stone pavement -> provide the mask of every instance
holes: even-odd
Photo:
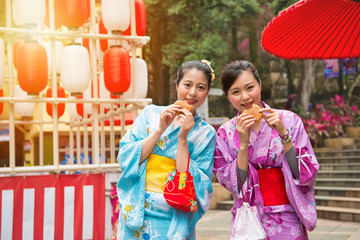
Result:
[[[230,211],[224,210],[209,210],[198,223],[196,227],[196,240],[222,240],[229,239],[231,215]],[[312,232],[308,232],[310,240],[360,240],[360,223],[336,221],[323,219],[318,219],[316,228]]]

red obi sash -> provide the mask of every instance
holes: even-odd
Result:
[[[290,204],[286,194],[285,183],[284,177],[282,172],[280,168],[269,168],[267,169],[257,169],[259,178],[259,184],[261,193],[263,197],[264,202],[264,206],[283,205]]]

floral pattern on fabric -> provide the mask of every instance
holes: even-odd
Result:
[[[197,203],[196,201],[192,200],[190,200],[191,206],[191,212],[196,212],[198,208]]]
[[[138,240],[136,239],[147,240],[152,240],[159,239],[157,238],[161,235],[158,232],[152,229],[152,226],[150,221],[144,221],[144,226],[140,229],[141,230],[135,231],[135,238],[132,238],[132,240]]]
[[[291,230],[291,236],[295,239],[301,239],[302,232],[298,229],[302,229],[300,228],[300,224],[296,224],[298,225],[292,227]]]
[[[169,181],[173,181],[174,177],[176,174],[176,168],[174,171],[170,172],[169,173],[167,179],[167,183]]]
[[[137,207],[135,204],[129,203],[128,204],[124,203],[126,204],[122,204],[119,206],[123,208],[122,209],[123,216],[122,216],[124,220],[129,220],[131,221],[135,216],[135,211]]]
[[[278,214],[270,214],[266,217],[262,219],[262,223],[265,230],[269,236],[275,236],[277,232],[278,233],[282,232],[282,227],[281,225],[283,221],[281,218],[281,213],[276,213]]]
[[[159,140],[157,144],[160,148],[163,152],[164,151],[166,150],[166,146],[169,142],[170,141],[168,137],[166,136],[163,137]]]
[[[179,178],[179,184],[178,189],[180,190],[185,188],[186,186],[186,182],[187,176],[186,178],[187,174],[185,172],[181,172]]]

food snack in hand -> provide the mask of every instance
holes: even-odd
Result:
[[[257,121],[261,119],[262,115],[263,114],[258,111],[261,109],[258,105],[255,104],[254,103],[250,109],[245,109],[244,112],[250,115],[254,116],[255,120]]]
[[[177,105],[181,107],[181,109],[185,108],[186,109],[190,111],[190,113],[192,109],[192,105],[190,105],[185,101],[181,100],[177,100],[174,104],[175,105]],[[181,113],[176,113],[179,114]]]

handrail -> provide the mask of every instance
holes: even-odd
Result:
[[[0,174],[7,174],[5,173],[12,174],[19,173],[40,172],[52,172],[71,171],[82,171],[89,170],[101,172],[109,172],[109,170],[119,172],[121,172],[120,168],[118,163],[101,163],[97,164],[72,164],[74,165],[69,164],[54,166],[55,165],[41,166],[28,166],[8,167],[4,167],[0,168]]]

